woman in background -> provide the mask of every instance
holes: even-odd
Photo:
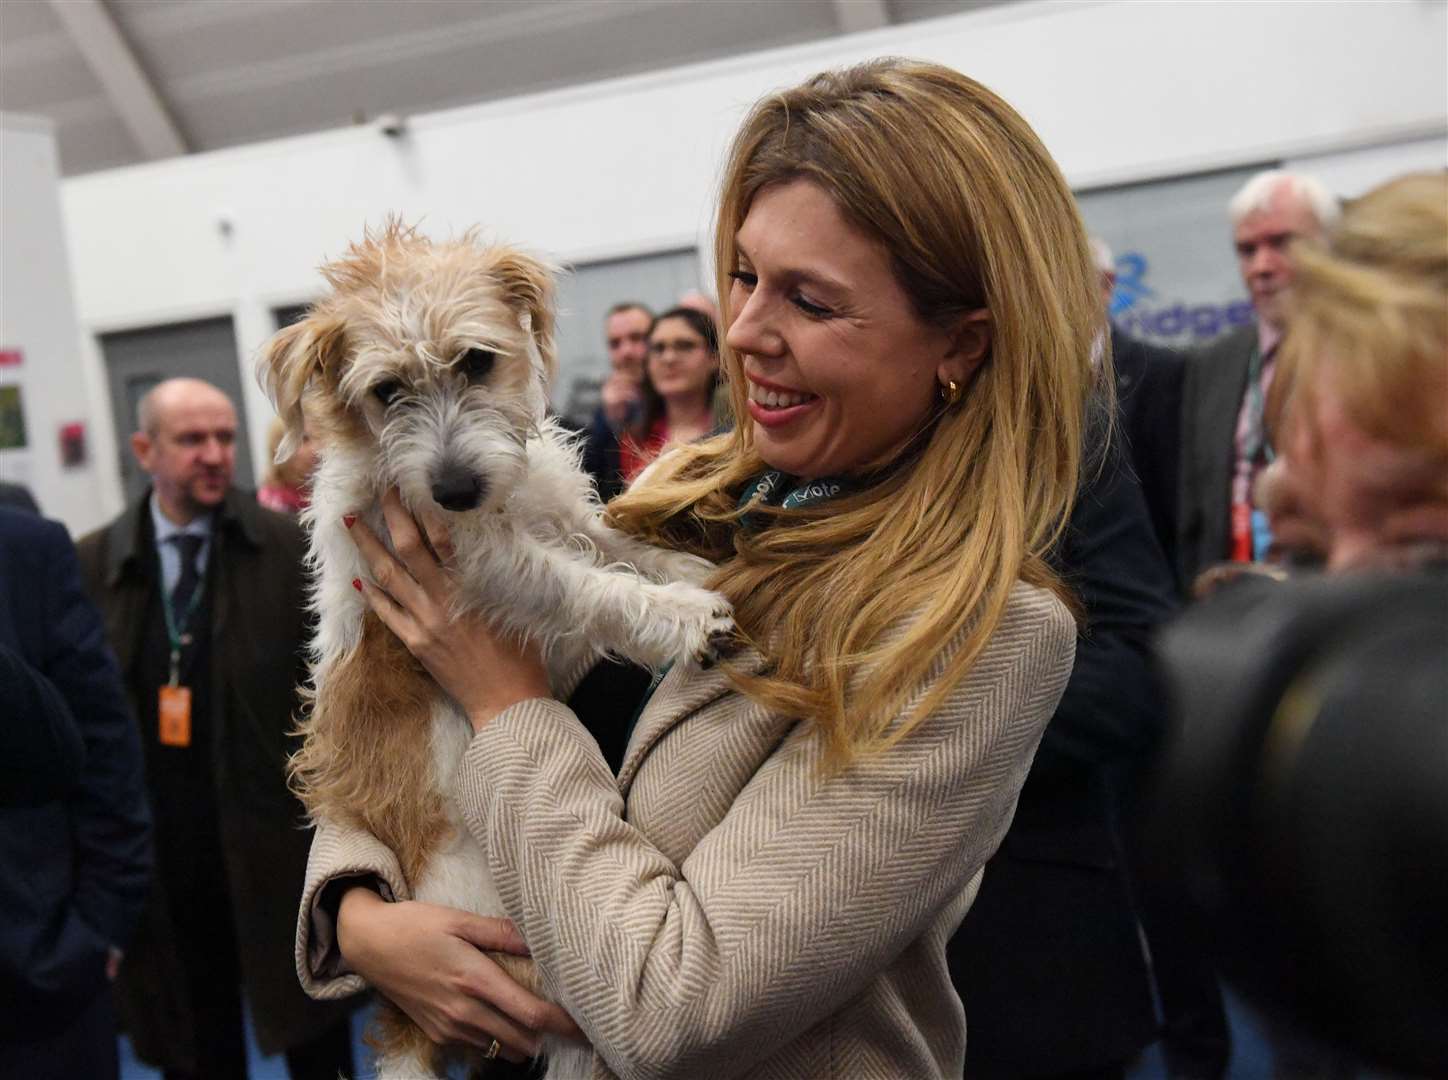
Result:
[[[280,417],[274,417],[268,431],[268,469],[262,486],[257,493],[257,501],[264,507],[274,511],[295,515],[307,507],[310,501],[311,475],[317,463],[316,447],[309,428],[304,428],[302,440],[294,453],[284,461],[277,464],[275,457],[285,432],[285,426]]]
[[[657,317],[650,328],[648,356],[644,368],[642,418],[634,433],[620,439],[620,469],[626,485],[666,449],[698,440],[712,433],[714,426],[714,394],[719,381],[719,356],[716,324],[708,315],[692,307],[676,306]]]

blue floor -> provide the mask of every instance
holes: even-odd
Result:
[[[1232,1080],[1265,1080],[1271,1076],[1270,1057],[1265,1035],[1255,1017],[1232,995],[1228,995],[1228,1008],[1234,1043],[1234,1051],[1229,1076]],[[288,1080],[284,1059],[280,1054],[264,1058],[258,1049],[248,1020],[247,1031],[251,1080]],[[370,1065],[370,1052],[361,1044],[360,1035],[370,1016],[370,1010],[361,1010],[352,1017],[354,1056],[360,1070],[355,1080],[372,1080],[374,1075]],[[1166,1080],[1165,1065],[1159,1049],[1153,1045],[1147,1049],[1138,1063],[1128,1074],[1129,1080]],[[160,1080],[160,1072],[137,1061],[127,1040],[121,1038],[121,1080]]]

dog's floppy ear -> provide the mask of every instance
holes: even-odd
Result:
[[[510,302],[515,308],[528,314],[531,334],[548,382],[552,382],[556,368],[554,297],[555,289],[553,268],[519,251],[504,248],[498,255],[494,270]]]
[[[303,397],[311,382],[324,372],[335,371],[342,358],[345,342],[342,321],[314,314],[279,331],[265,346],[257,365],[258,379],[285,425],[285,434],[277,449],[276,462],[280,463],[290,458],[300,444],[304,428]]]

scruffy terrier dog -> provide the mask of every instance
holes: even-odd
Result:
[[[300,724],[304,743],[292,762],[293,782],[312,816],[361,825],[393,849],[414,898],[492,916],[504,913],[484,855],[456,805],[457,773],[472,732],[468,721],[350,584],[367,573],[342,521],[354,513],[385,537],[379,498],[392,485],[413,513],[434,505],[446,512],[463,609],[482,611],[497,629],[541,642],[554,687],[570,687],[595,659],[611,653],[656,669],[676,659],[712,660],[733,631],[728,603],[699,585],[710,566],[697,558],[653,548],[608,527],[571,441],[544,415],[554,360],[551,271],[510,247],[483,244],[471,236],[437,244],[394,222],[321,269],[332,290],[302,321],[279,332],[264,351],[258,374],[290,431],[277,456],[285,459],[302,430],[304,410],[324,446],[310,510],[313,606],[319,622],[313,646],[311,704]],[[476,1065],[482,1053],[437,1047],[401,1011],[387,1004],[373,1033],[380,1077],[438,1075],[459,1055]],[[587,1075],[589,1056],[583,1047],[548,1046],[552,1075]],[[530,960],[494,955],[515,978],[536,990],[542,983]]]

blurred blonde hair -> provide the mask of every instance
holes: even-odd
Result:
[[[268,428],[267,439],[267,464],[263,480],[263,486],[278,486],[292,488],[302,488],[307,481],[306,475],[298,475],[296,464],[299,455],[295,454],[280,463],[275,460],[277,452],[287,431],[286,422],[279,416],[274,416]]]
[[[1269,408],[1280,424],[1300,419],[1311,424],[1322,385],[1330,379],[1352,422],[1372,436],[1448,457],[1448,241],[1448,173],[1420,173],[1391,180],[1348,204],[1324,249],[1301,244],[1293,249],[1297,268],[1287,334]]]
[[[756,531],[737,528],[737,502],[748,481],[766,468],[753,443],[751,424],[668,456],[649,483],[614,500],[608,511],[615,523],[646,538],[695,551],[721,563],[711,582],[733,602],[739,624],[771,661],[763,676],[730,671],[737,688],[773,710],[813,721],[824,736],[832,766],[891,745],[929,714],[967,673],[1001,620],[1012,587],[1020,579],[1066,594],[1046,562],[1071,509],[1077,487],[1093,340],[1104,328],[1098,281],[1074,199],[1052,158],[1026,122],[996,94],[952,69],[898,58],[825,73],[757,103],[734,140],[724,177],[715,241],[719,296],[728,297],[738,231],[755,196],[768,185],[805,177],[827,191],[854,225],[888,250],[898,279],[922,318],[945,325],[978,308],[990,309],[992,347],[959,405],[934,416],[897,465],[864,489],[820,506],[797,510],[754,509],[769,527]],[[741,358],[725,344],[721,356],[736,416],[748,416]],[[923,680],[939,673],[923,701],[910,699]]]

